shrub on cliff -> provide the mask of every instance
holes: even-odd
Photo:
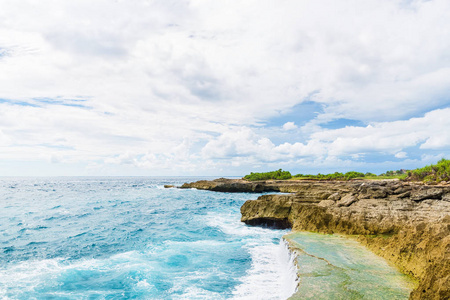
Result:
[[[442,159],[436,163],[438,164],[433,165],[429,165],[422,168],[419,168],[414,170],[408,171],[408,176],[407,180],[416,181],[437,182],[446,181],[450,181],[450,160]]]
[[[300,174],[294,175],[294,178],[303,179],[327,180],[348,180],[356,178],[361,178],[366,177],[364,173],[353,171],[352,171],[345,173],[337,172],[329,174],[325,174],[309,175]]]
[[[275,179],[278,180],[284,180],[292,178],[292,174],[288,171],[284,171],[281,169],[278,170],[269,172],[255,173],[251,172],[250,174],[243,177],[243,179],[250,180],[248,181],[265,180]]]
[[[351,171],[346,173],[345,174],[345,180],[349,180],[354,178],[358,178],[365,177],[365,174],[361,172]]]

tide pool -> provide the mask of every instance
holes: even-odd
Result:
[[[289,299],[408,299],[410,293],[414,287],[414,282],[391,266],[383,259],[374,254],[354,240],[340,236],[303,232],[289,234],[284,237],[297,254],[296,262],[298,268],[299,284],[298,291]]]

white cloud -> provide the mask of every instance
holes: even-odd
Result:
[[[238,167],[299,159],[318,162],[351,155],[360,161],[368,151],[400,155],[406,147],[420,146],[421,151],[449,151],[450,139],[443,128],[448,128],[448,110],[435,110],[449,105],[450,83],[450,31],[450,2],[444,0],[426,1],[286,1],[279,2],[243,1],[97,1],[14,1],[0,0],[0,159],[23,161],[38,159],[60,163],[71,163],[125,165],[151,170],[157,174],[159,169],[193,169],[206,167],[200,158],[207,157],[209,166]],[[279,136],[265,136],[260,126],[281,115],[303,101],[317,101],[325,108],[313,121],[303,126],[302,120],[286,119]],[[371,126],[324,130],[321,126],[337,117],[359,120]],[[70,99],[87,100],[83,102],[70,102]]]
[[[247,157],[249,164],[255,161],[278,162],[292,163],[299,159],[317,160],[322,163],[332,158],[349,156],[356,161],[368,153],[378,153],[395,156],[397,158],[407,158],[407,153],[403,149],[417,146],[437,149],[450,148],[450,141],[445,133],[438,129],[450,126],[450,108],[433,111],[420,118],[415,118],[403,121],[375,123],[366,127],[348,127],[332,130],[322,130],[311,135],[310,139],[303,143],[285,143],[277,145],[265,137],[259,135],[248,128],[231,129],[208,143],[203,149],[204,156],[208,158],[222,158],[240,156]]]
[[[283,129],[288,131],[290,130],[294,130],[298,128],[295,124],[294,122],[286,122],[282,127]]]
[[[401,159],[405,158],[407,157],[407,153],[405,152],[399,152],[395,154],[395,157]]]

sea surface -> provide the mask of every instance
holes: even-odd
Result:
[[[247,226],[240,222],[240,207],[247,199],[256,199],[258,194],[234,193],[220,193],[190,189],[164,189],[163,184],[179,184],[205,178],[109,177],[105,178],[69,177],[53,178],[0,178],[0,299],[285,299],[295,291],[295,271],[285,246],[280,239],[287,231]]]
[[[290,241],[303,251],[297,258],[290,254],[283,236],[289,231],[247,226],[240,222],[240,207],[246,200],[258,198],[259,194],[237,193],[222,193],[189,189],[163,188],[165,184],[180,185],[185,182],[213,178],[97,177],[58,177],[54,178],[0,178],[0,299],[243,299],[247,300],[286,299],[295,292],[297,285],[297,271],[294,262],[299,266],[300,284],[295,297],[301,299],[407,299],[411,287],[402,275],[356,242],[337,237],[314,234],[295,233],[290,235]]]

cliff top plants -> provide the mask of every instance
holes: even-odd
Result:
[[[444,159],[439,160],[436,165],[430,165],[420,168],[414,170],[408,171],[407,176],[408,174],[407,180],[412,181],[438,182],[445,181],[450,181],[450,160]]]
[[[280,170],[268,172],[256,173],[251,172],[250,174],[243,177],[243,179],[250,180],[248,181],[265,180],[275,179],[278,180],[284,180],[291,179],[292,177],[291,173],[288,171],[283,171],[282,169],[278,169]]]
[[[273,179],[276,180],[282,180],[295,179],[299,180],[303,179],[322,180],[340,180],[363,179],[390,179],[397,178],[402,179],[406,178],[406,170],[391,171],[378,175],[371,173],[366,173],[351,171],[345,173],[337,172],[329,174],[320,174],[315,175],[309,174],[297,174],[292,176],[290,172],[279,169],[279,170],[270,172],[254,173],[252,172],[242,178],[250,181],[267,180]]]
[[[251,173],[242,178],[250,181],[276,179],[281,180],[294,179],[331,180],[371,179],[392,179],[397,178],[401,180],[412,181],[438,182],[445,181],[450,181],[450,160],[442,159],[435,164],[412,170],[408,170],[402,169],[394,171],[388,171],[378,175],[371,173],[365,173],[354,171],[347,172],[345,173],[337,172],[329,174],[320,174],[315,175],[307,174],[297,174],[292,176],[290,172],[280,169],[276,171],[259,173]]]
[[[353,171],[349,171],[351,172],[343,173],[337,172],[330,174],[320,174],[320,173],[316,175],[304,174],[298,174],[293,176],[293,178],[298,179],[305,179],[326,180],[348,180],[356,178],[361,178],[366,177],[364,173]]]

